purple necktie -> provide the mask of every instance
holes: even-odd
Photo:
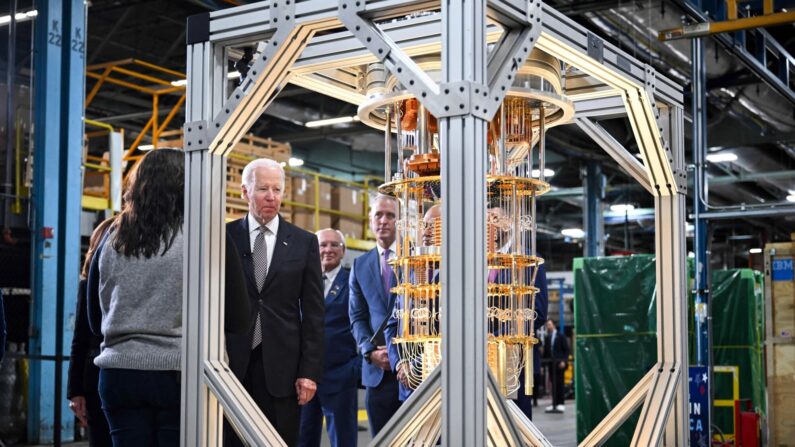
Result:
[[[497,278],[498,274],[498,270],[496,269],[490,269],[488,277],[488,282],[492,283],[496,283]]]
[[[391,267],[388,263],[390,251],[392,250],[386,248],[383,252],[383,260],[381,268],[381,274],[385,292],[388,297],[390,294],[390,288],[392,277],[393,271]]]

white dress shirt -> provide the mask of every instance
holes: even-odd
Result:
[[[272,220],[264,225],[271,230],[269,232],[265,232],[264,236],[267,250],[267,264],[269,270],[272,263],[272,261],[274,250],[276,243],[276,237],[279,226],[279,217],[278,213]],[[259,231],[260,223],[249,213],[247,217],[249,228],[250,248],[253,254],[255,240]]]
[[[390,261],[396,258],[396,242],[393,242],[390,246],[389,248],[390,252],[388,258]],[[376,244],[379,256],[379,264],[383,264],[383,254],[385,249],[380,246],[381,245]]]
[[[325,278],[324,291],[324,297],[327,297],[334,282],[337,275],[341,269],[342,263],[340,263],[335,268],[328,272],[323,274]]]

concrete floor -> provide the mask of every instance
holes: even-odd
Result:
[[[562,414],[550,414],[544,413],[544,409],[552,403],[549,399],[543,399],[539,401],[539,406],[534,409],[534,421],[539,429],[544,433],[552,444],[556,447],[576,447],[576,422],[574,401],[566,401],[566,411]],[[371,439],[365,416],[364,420],[360,419],[360,427],[358,441],[358,445],[361,447],[367,446]],[[88,447],[87,441],[65,444],[71,447]],[[324,433],[321,444],[322,447],[329,447],[330,445],[326,434]]]

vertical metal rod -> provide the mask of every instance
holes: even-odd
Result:
[[[394,108],[397,133],[397,144],[398,160],[397,173],[399,179],[403,177],[403,135],[402,122],[401,122],[403,115],[400,110],[400,107],[397,103]]]
[[[391,136],[392,123],[391,106],[387,106],[385,112],[385,140],[384,145],[385,149],[384,182],[387,183],[391,180],[391,156],[392,152],[391,141],[392,141]]]
[[[506,175],[507,164],[506,161],[506,134],[508,130],[505,120],[505,103],[504,101],[500,108],[500,124],[499,129],[500,133],[499,144],[498,175]]]
[[[545,151],[546,147],[545,142],[545,109],[543,103],[539,109],[539,141],[538,145],[539,149],[539,178],[543,183],[545,180]]]
[[[707,244],[708,236],[708,221],[701,216],[706,210],[705,196],[707,198],[707,169],[706,162],[707,140],[706,73],[703,37],[691,40],[692,75],[693,159],[695,165],[694,192],[694,244],[695,262],[694,285],[696,361],[697,365],[709,367],[709,385],[708,426],[711,427],[712,413],[711,404],[714,398],[711,339],[711,301],[709,295],[709,264]]]
[[[427,111],[425,107],[421,103],[418,108],[418,120],[417,124],[418,142],[418,154],[425,154],[430,152],[429,147],[428,137],[429,139],[428,130],[428,120]]]
[[[14,153],[11,148],[14,147],[14,135],[15,131],[14,120],[15,113],[14,109],[16,64],[15,59],[16,33],[16,22],[17,0],[12,0],[10,6],[10,19],[8,31],[7,62],[7,103],[6,126],[6,154],[5,167],[3,206],[1,210],[3,217],[3,228],[8,227],[9,214],[9,209],[8,204],[12,195],[12,185],[11,178],[13,174],[12,170]]]

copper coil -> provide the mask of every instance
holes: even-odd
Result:
[[[408,159],[406,169],[416,173],[421,176],[430,176],[439,175],[441,166],[440,161],[440,156],[438,152],[433,152],[425,154],[414,154]]]
[[[402,117],[401,120],[401,128],[405,131],[414,131],[417,127],[417,122],[419,105],[419,101],[415,98],[410,98],[400,102],[400,108]]]
[[[432,222],[433,228],[433,244],[436,246],[442,246],[442,222],[441,217],[435,217]]]

